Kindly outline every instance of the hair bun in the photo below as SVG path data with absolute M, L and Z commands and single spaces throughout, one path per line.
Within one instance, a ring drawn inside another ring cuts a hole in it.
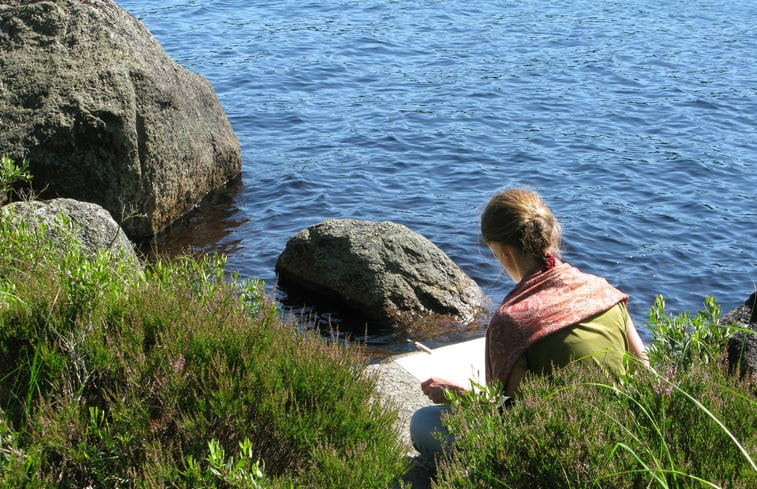
M 542 260 L 547 252 L 558 252 L 560 236 L 560 226 L 553 214 L 536 193 L 528 190 L 516 188 L 504 191 L 496 195 L 490 200 L 481 217 L 481 229 L 484 240 L 488 243 L 497 243 L 514 246 L 525 253 Z

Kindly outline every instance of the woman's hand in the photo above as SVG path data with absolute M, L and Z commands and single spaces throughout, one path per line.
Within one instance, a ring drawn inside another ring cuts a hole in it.
M 446 398 L 444 391 L 447 390 L 458 393 L 467 392 L 467 389 L 444 379 L 433 377 L 420 384 L 424 394 L 433 402 L 437 404 L 448 402 L 447 396 Z

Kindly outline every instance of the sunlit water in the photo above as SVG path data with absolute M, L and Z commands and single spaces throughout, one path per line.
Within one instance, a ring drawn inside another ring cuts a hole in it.
M 564 225 L 564 257 L 581 269 L 602 275 L 633 297 L 628 307 L 646 339 L 646 312 L 657 294 L 664 294 L 670 312 L 697 311 L 706 295 L 714 295 L 726 312 L 745 300 L 757 283 L 757 130 L 757 1 L 569 1 L 533 2 L 434 0 L 277 1 L 273 2 L 172 0 L 153 2 L 125 0 L 118 2 L 148 26 L 173 59 L 210 79 L 242 144 L 243 179 L 190 220 L 189 228 L 178 226 L 160 244 L 166 249 L 187 246 L 227 253 L 230 270 L 274 284 L 274 265 L 288 238 L 303 228 L 329 218 L 389 220 L 405 224 L 437 244 L 498 303 L 512 285 L 479 239 L 478 216 L 487 199 L 500 188 L 526 185 L 540 192 Z M 406 349 L 405 339 L 377 333 L 366 338 L 370 347 L 392 350 Z M 436 338 L 437 343 L 481 334 L 481 329 Z

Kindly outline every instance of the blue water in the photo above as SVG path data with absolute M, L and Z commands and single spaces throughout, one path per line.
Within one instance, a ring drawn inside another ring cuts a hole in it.
M 404 224 L 435 242 L 498 303 L 512 285 L 480 241 L 477 217 L 490 196 L 500 188 L 526 185 L 540 192 L 564 225 L 564 258 L 584 270 L 602 275 L 633 297 L 628 307 L 646 339 L 646 312 L 657 294 L 665 295 L 670 313 L 700 310 L 705 296 L 714 295 L 725 312 L 737 306 L 754 290 L 757 279 L 757 91 L 757 3 L 752 0 L 709 1 L 553 1 L 367 0 L 310 2 L 226 0 L 208 1 L 170 0 L 158 2 L 123 0 L 118 3 L 145 23 L 174 60 L 210 79 L 240 140 L 243 154 L 243 179 L 192 220 L 189 230 L 178 227 L 168 234 L 163 246 L 189 246 L 229 254 L 229 268 L 274 284 L 274 264 L 290 235 L 327 218 L 390 220 Z M 378 345 L 395 341 L 381 337 L 367 340 Z

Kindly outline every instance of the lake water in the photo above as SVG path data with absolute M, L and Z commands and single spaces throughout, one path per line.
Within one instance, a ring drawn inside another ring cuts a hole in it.
M 757 3 L 752 0 L 709 1 L 544 1 L 376 0 L 330 1 L 166 0 L 158 2 L 123 0 L 118 3 L 145 23 L 174 60 L 210 79 L 240 140 L 243 154 L 243 179 L 215 198 L 184 226 L 175 226 L 160 243 L 165 251 L 185 246 L 227 253 L 230 270 L 274 284 L 274 264 L 289 237 L 305 227 L 329 218 L 389 220 L 405 224 L 439 246 L 498 303 L 512 285 L 480 241 L 477 217 L 493 192 L 511 186 L 528 186 L 539 192 L 564 224 L 564 258 L 581 269 L 602 275 L 633 297 L 628 307 L 646 339 L 646 312 L 657 294 L 665 295 L 669 312 L 698 311 L 706 295 L 714 295 L 725 312 L 737 306 L 756 288 L 757 264 Z M 406 349 L 402 338 L 378 334 L 366 338 L 370 347 L 391 350 Z M 482 333 L 481 329 L 436 337 L 436 344 Z

